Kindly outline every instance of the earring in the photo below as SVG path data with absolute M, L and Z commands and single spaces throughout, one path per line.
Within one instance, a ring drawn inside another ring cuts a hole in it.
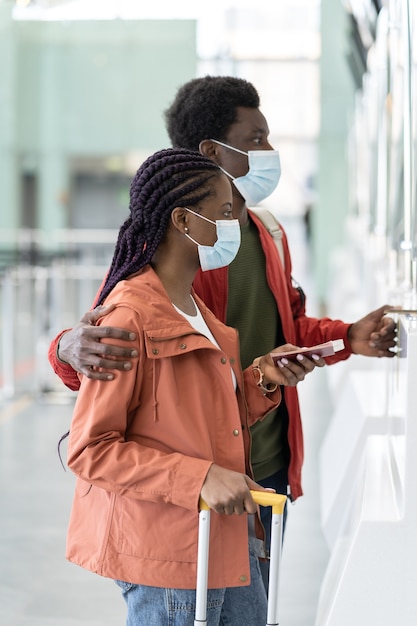
M 188 227 L 185 227 L 184 230 L 185 233 L 188 233 L 189 231 Z

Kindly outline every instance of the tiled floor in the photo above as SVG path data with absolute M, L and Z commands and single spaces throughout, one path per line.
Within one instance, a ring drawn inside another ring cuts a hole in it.
M 88 573 L 64 560 L 66 528 L 72 496 L 73 480 L 71 473 L 62 469 L 57 452 L 57 442 L 70 425 L 72 402 L 58 402 L 57 398 L 38 400 L 23 395 L 0 405 L 0 626 L 121 626 L 125 620 L 124 602 L 113 582 Z M 320 528 L 318 486 L 318 451 L 331 411 L 325 370 L 318 370 L 299 386 L 305 432 L 306 457 L 304 471 L 305 496 L 290 508 L 283 555 L 280 600 L 281 626 L 314 626 L 319 589 L 329 555 Z M 307 264 L 303 248 L 303 231 L 289 222 L 288 227 L 298 279 L 308 285 Z

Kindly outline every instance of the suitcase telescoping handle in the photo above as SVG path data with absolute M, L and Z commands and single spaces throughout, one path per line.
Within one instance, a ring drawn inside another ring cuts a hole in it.
M 251 495 L 256 503 L 261 506 L 272 506 L 272 512 L 270 555 L 271 555 L 268 594 L 268 601 L 267 626 L 275 626 L 279 625 L 278 616 L 278 590 L 282 545 L 283 515 L 287 496 L 266 491 L 251 491 Z M 210 509 L 204 500 L 200 498 L 199 528 L 198 536 L 197 576 L 196 591 L 196 606 L 194 626 L 207 624 L 207 605 L 208 571 L 209 540 L 210 528 Z

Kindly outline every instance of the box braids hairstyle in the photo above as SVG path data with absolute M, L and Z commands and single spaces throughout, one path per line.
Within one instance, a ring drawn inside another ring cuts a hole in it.
M 138 271 L 151 261 L 154 254 L 166 232 L 172 210 L 179 206 L 195 207 L 200 202 L 213 193 L 209 180 L 222 173 L 217 165 L 211 160 L 197 152 L 179 148 L 171 148 L 156 152 L 141 165 L 132 181 L 130 189 L 130 215 L 120 229 L 111 265 L 104 285 L 98 298 L 97 305 L 101 304 L 118 282 Z

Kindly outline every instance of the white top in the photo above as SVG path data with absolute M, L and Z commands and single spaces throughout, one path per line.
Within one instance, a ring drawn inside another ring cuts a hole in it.
M 220 349 L 219 345 L 212 334 L 205 321 L 193 297 L 191 296 L 196 309 L 196 315 L 189 315 L 185 313 L 174 304 L 173 305 L 177 312 L 184 316 L 187 321 L 199 332 L 204 335 L 215 345 Z M 231 369 L 231 373 L 233 384 L 236 391 L 236 378 L 232 368 Z

